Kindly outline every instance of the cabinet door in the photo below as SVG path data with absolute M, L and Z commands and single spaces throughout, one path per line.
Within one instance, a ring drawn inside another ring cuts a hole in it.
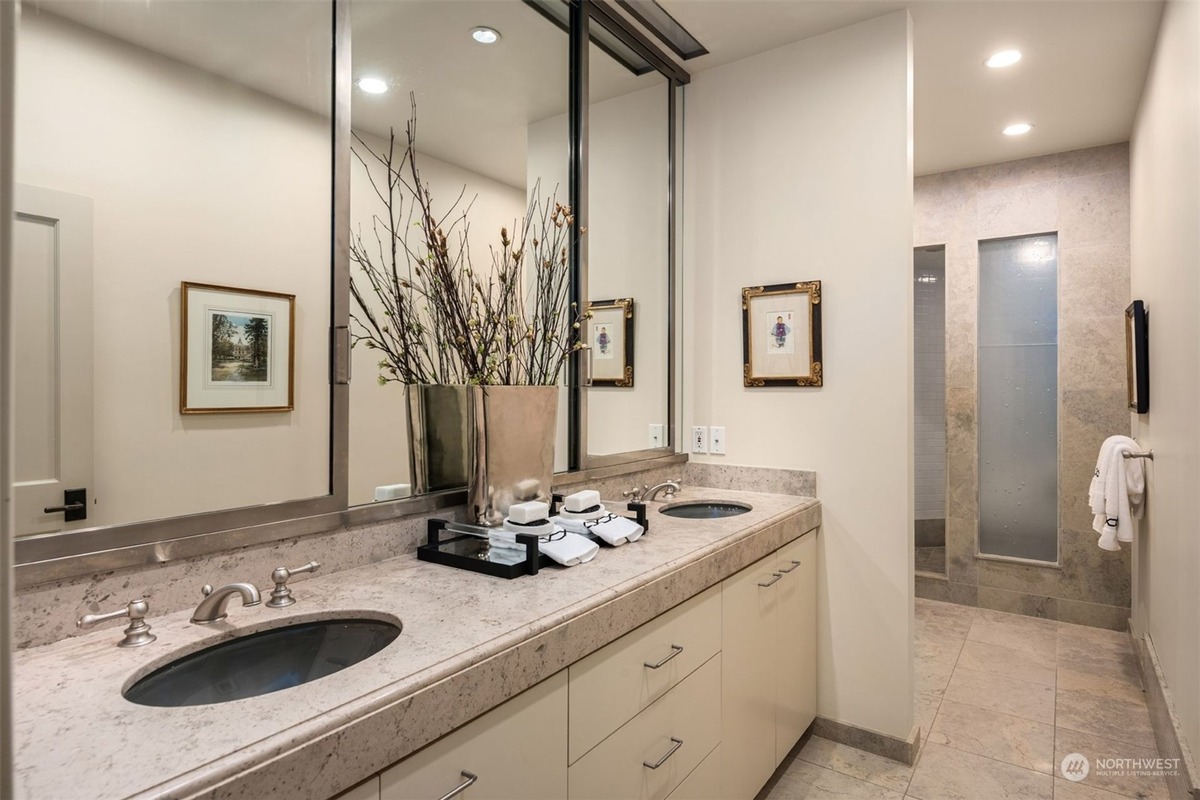
M 815 618 L 816 611 L 815 532 L 811 532 L 778 550 L 776 568 L 783 577 L 778 584 L 778 610 L 776 621 L 777 662 L 775 759 L 777 767 L 815 718 L 816 695 Z
M 380 795 L 380 779 L 379 775 L 375 775 L 366 781 L 336 796 L 333 800 L 381 800 Z
M 722 790 L 721 771 L 721 749 L 719 745 L 684 780 L 669 796 L 667 800 L 725 800 Z
M 564 670 L 405 759 L 381 774 L 381 800 L 425 800 L 442 797 L 476 776 L 470 786 L 456 796 L 465 800 L 521 798 L 525 800 L 560 800 L 567 796 L 567 674 Z
M 776 608 L 778 601 L 778 584 L 782 579 L 775 570 L 776 556 L 772 554 L 724 581 L 722 587 L 722 727 L 723 795 L 732 798 L 753 798 L 775 769 L 775 742 Z

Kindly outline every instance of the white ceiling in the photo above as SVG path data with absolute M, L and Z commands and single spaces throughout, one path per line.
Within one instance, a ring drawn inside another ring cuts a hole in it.
M 914 20 L 915 166 L 918 175 L 1127 140 L 1155 41 L 1161 0 L 918 0 L 909 4 L 887 0 L 661 0 L 662 4 L 709 49 L 710 53 L 685 64 L 694 73 L 907 7 Z M 373 97 L 354 90 L 354 127 L 385 136 L 390 125 L 402 131 L 409 114 L 408 92 L 417 94 L 421 151 L 517 187 L 525 184 L 525 126 L 566 111 L 567 36 L 518 0 L 352 0 L 354 77 L 371 72 L 392 80 L 392 92 Z M 322 114 L 329 111 L 329 6 L 316 2 L 169 0 L 100 3 L 93 0 L 27 0 L 28 14 L 41 7 Z M 662 80 L 656 74 L 637 78 L 593 47 L 591 88 L 594 100 L 617 96 Z M 981 62 L 995 50 L 1016 47 L 1026 58 L 1008 70 L 988 70 Z M 475 25 L 495 26 L 504 36 L 498 45 L 480 46 L 468 37 Z M 1036 125 L 1026 137 L 1004 137 L 998 132 L 1006 124 L 1023 119 Z
M 659 0 L 711 52 L 686 64 L 694 73 L 908 7 L 914 22 L 914 172 L 921 175 L 1122 141 L 1129 138 L 1153 50 L 1162 6 L 1159 0 L 919 0 L 913 2 L 842 0 Z M 1001 70 L 986 69 L 982 61 L 995 51 L 1012 48 L 1021 50 L 1025 57 L 1015 66 Z M 999 130 L 1017 120 L 1034 123 L 1034 130 L 1024 137 L 1005 137 Z

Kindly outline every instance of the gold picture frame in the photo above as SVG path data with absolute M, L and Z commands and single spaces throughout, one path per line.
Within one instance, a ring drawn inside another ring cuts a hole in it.
M 587 337 L 591 370 L 591 385 L 634 388 L 634 313 L 635 303 L 633 298 L 618 298 L 590 302 L 588 306 Z
M 821 281 L 799 282 L 742 288 L 743 346 L 743 386 L 753 388 L 780 386 L 823 386 L 821 316 Z
M 180 414 L 257 413 L 288 412 L 294 409 L 295 330 L 295 295 L 185 281 L 181 283 Z

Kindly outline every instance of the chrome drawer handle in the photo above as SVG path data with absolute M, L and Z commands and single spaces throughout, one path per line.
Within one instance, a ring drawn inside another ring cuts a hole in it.
M 440 800 L 450 800 L 463 792 L 478 780 L 478 776 L 466 770 L 461 770 L 461 776 L 467 780 L 443 796 Z
M 773 573 L 772 579 L 764 583 L 760 582 L 757 586 L 764 588 L 770 587 L 780 580 L 782 579 L 783 575 L 780 573 Z
M 672 737 L 669 739 L 673 744 L 666 754 L 653 764 L 647 761 L 642 762 L 644 766 L 650 769 L 658 769 L 683 745 L 683 740 Z
M 656 669 L 660 668 L 684 651 L 684 647 L 672 644 L 670 645 L 672 652 L 661 660 L 655 663 L 645 662 L 644 666 L 651 669 Z
M 801 561 L 791 560 L 791 568 L 781 568 L 780 571 L 785 574 L 791 573 L 801 566 Z

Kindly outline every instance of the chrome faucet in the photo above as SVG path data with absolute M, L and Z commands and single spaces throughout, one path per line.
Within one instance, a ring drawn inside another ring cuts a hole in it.
M 668 480 L 652 487 L 644 486 L 640 489 L 635 486 L 634 489 L 623 492 L 623 496 L 630 499 L 635 502 L 646 502 L 653 501 L 660 490 L 666 490 L 665 498 L 669 500 L 673 498 L 675 493 L 681 490 L 680 484 L 678 480 Z
M 247 583 L 232 583 L 214 590 L 211 585 L 206 585 L 201 589 L 205 597 L 197 607 L 190 621 L 199 624 L 210 624 L 227 618 L 226 607 L 234 594 L 241 594 L 243 606 L 254 606 L 260 604 L 261 600 L 260 592 L 254 585 Z

